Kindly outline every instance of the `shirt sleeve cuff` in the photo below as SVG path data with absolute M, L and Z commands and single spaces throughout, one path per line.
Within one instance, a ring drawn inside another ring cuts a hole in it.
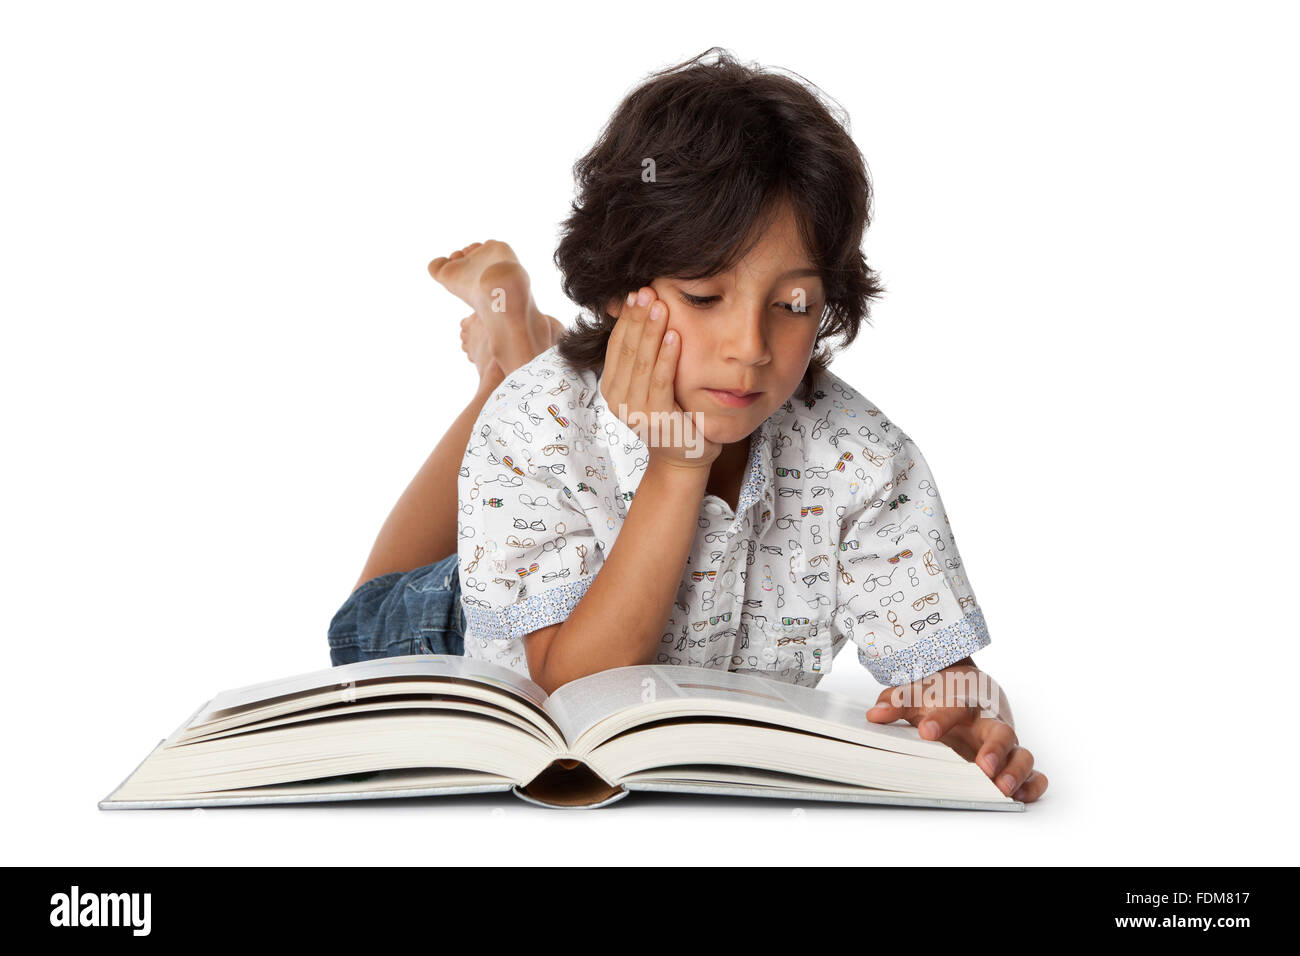
M 877 681 L 883 685 L 896 686 L 920 680 L 959 661 L 991 643 L 981 609 L 977 608 L 958 622 L 888 656 L 873 660 L 869 659 L 859 649 L 859 659 Z
M 566 620 L 588 589 L 596 575 L 592 575 L 574 582 L 562 584 L 531 595 L 521 602 L 501 608 L 482 608 L 463 602 L 467 628 L 466 633 L 485 640 L 513 640 L 538 629 Z

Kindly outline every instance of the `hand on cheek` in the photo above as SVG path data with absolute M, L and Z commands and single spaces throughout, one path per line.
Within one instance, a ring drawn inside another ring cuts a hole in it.
M 708 468 L 722 449 L 711 443 L 677 401 L 679 359 L 682 343 L 679 331 L 673 327 L 667 304 L 655 297 L 652 289 L 644 287 L 629 294 L 620 309 L 606 347 L 606 360 L 600 380 L 600 390 L 611 410 L 650 447 L 651 459 L 668 466 L 699 468 Z

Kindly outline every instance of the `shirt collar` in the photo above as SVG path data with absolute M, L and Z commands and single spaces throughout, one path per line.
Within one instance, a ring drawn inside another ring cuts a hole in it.
M 752 435 L 748 471 L 738 499 L 737 518 L 738 522 L 748 509 L 757 506 L 754 523 L 757 535 L 761 535 L 771 520 L 773 507 L 775 482 L 774 465 L 774 448 L 782 433 L 784 418 L 793 408 L 788 400 L 762 422 Z

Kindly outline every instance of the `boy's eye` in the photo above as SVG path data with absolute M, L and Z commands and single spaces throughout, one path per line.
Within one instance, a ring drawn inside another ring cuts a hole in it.
M 680 295 L 684 302 L 695 307 L 705 307 L 721 297 L 716 295 L 710 296 L 698 296 L 679 290 Z M 812 303 L 805 303 L 802 309 L 797 309 L 789 302 L 776 302 L 775 306 L 793 314 L 805 315 L 812 311 L 813 307 Z
M 707 305 L 718 298 L 718 296 L 695 296 L 685 292 L 685 290 L 680 292 L 683 301 L 692 306 L 701 307 Z

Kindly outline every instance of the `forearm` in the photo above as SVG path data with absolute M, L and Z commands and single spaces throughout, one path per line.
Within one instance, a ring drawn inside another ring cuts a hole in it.
M 496 379 L 483 382 L 472 400 L 454 421 L 398 500 L 378 534 L 360 578 L 354 588 L 377 576 L 397 571 L 406 572 L 446 557 L 457 551 L 457 528 L 455 504 L 458 474 L 473 426 L 484 404 L 499 383 Z
M 551 640 L 543 664 L 542 686 L 557 687 L 573 679 L 615 667 L 649 663 L 659 645 L 697 529 L 697 521 L 708 478 L 708 468 L 663 465 L 652 461 L 641 481 L 620 533 L 589 589 Z

